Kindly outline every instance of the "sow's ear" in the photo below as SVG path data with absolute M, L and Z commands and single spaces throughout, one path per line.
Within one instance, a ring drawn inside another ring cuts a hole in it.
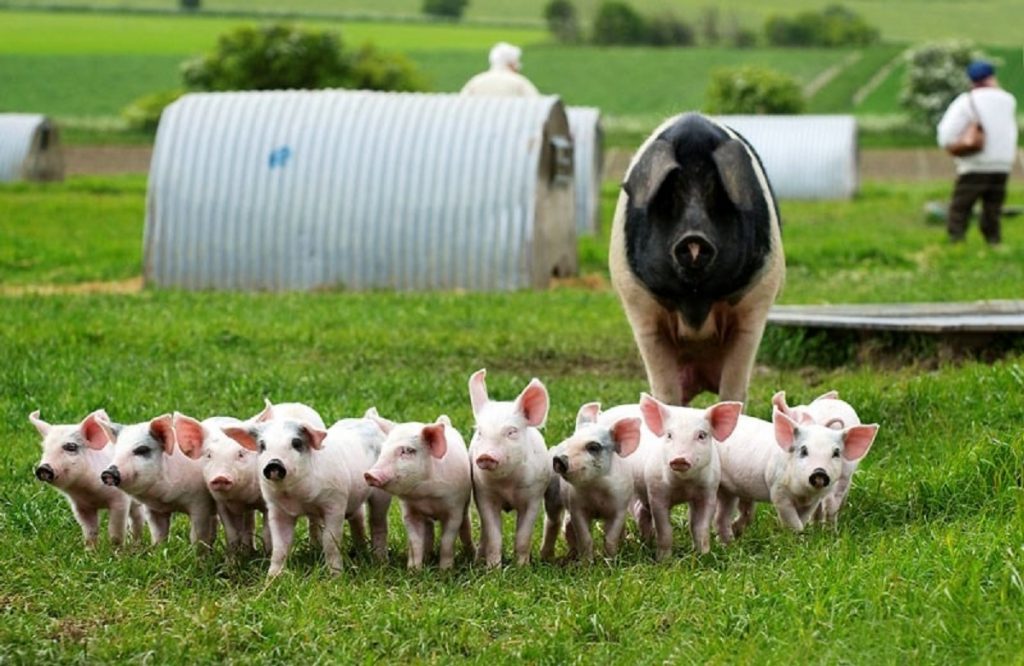
M 753 162 L 755 159 L 742 142 L 734 139 L 729 139 L 712 152 L 712 157 L 727 195 L 735 207 L 742 212 L 753 212 L 757 201 L 766 198 L 766 194 L 757 176 Z
M 623 188 L 629 197 L 633 207 L 646 209 L 654 198 L 670 173 L 679 168 L 673 144 L 661 139 L 656 139 L 646 149 L 630 171 Z

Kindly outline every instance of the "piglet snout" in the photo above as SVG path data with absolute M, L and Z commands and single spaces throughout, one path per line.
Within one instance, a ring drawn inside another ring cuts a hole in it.
M 568 461 L 567 456 L 561 455 L 554 457 L 552 461 L 554 471 L 558 474 L 564 476 L 568 471 Z
M 52 467 L 48 464 L 41 464 L 36 468 L 35 473 L 36 478 L 40 481 L 48 483 L 52 483 L 55 478 L 55 473 Z
M 364 479 L 369 486 L 377 488 L 381 488 L 384 484 L 385 480 L 382 475 L 371 470 L 364 472 Z
M 230 489 L 234 484 L 233 480 L 223 475 L 219 475 L 209 481 L 209 488 L 214 491 L 225 491 Z
M 672 470 L 680 472 L 688 471 L 692 467 L 692 463 L 685 457 L 676 457 L 669 461 L 669 465 Z
M 482 454 L 476 458 L 476 465 L 483 470 L 494 470 L 499 464 L 497 460 L 488 454 Z
M 270 480 L 282 480 L 287 476 L 287 471 L 282 462 L 277 459 L 273 459 L 265 465 L 263 472 L 264 477 Z
M 119 486 L 121 483 L 121 476 L 117 466 L 112 465 L 101 473 L 101 482 L 108 486 Z
M 830 477 L 824 469 L 816 468 L 809 477 L 809 481 L 812 486 L 819 489 L 827 487 L 830 482 Z

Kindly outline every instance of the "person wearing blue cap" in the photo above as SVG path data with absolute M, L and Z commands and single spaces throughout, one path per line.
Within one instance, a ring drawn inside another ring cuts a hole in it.
M 964 239 L 971 210 L 978 199 L 983 201 L 979 227 L 989 245 L 997 245 L 1002 241 L 1000 220 L 1009 175 L 1016 155 L 1017 142 L 1016 103 L 1014 96 L 1000 87 L 995 75 L 995 67 L 989 61 L 977 60 L 970 63 L 966 70 L 972 88 L 957 97 L 948 107 L 937 128 L 938 144 L 954 155 L 957 176 L 949 209 L 947 229 L 951 242 L 958 242 Z

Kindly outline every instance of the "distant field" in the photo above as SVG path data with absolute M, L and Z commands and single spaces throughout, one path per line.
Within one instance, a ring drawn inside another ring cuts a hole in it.
M 1020 27 L 1024 22 L 1024 4 L 1018 0 L 904 0 L 885 2 L 878 0 L 844 0 L 842 4 L 860 13 L 881 29 L 885 41 L 910 42 L 941 38 L 965 38 L 987 43 L 1011 45 L 1020 45 Z M 695 21 L 705 7 L 718 6 L 721 25 L 735 17 L 742 26 L 760 31 L 766 18 L 776 14 L 791 14 L 836 3 L 831 0 L 731 0 L 727 2 L 667 3 L 662 0 L 631 0 L 634 6 L 648 13 L 663 12 L 668 6 L 679 16 Z M 203 0 L 203 6 L 211 10 L 274 11 L 364 14 L 382 14 L 396 16 L 420 16 L 421 0 L 292 0 L 286 3 L 272 0 Z M 467 18 L 477 20 L 491 19 L 540 22 L 546 0 L 472 0 L 467 10 Z M 8 4 L 45 6 L 57 3 L 68 5 L 171 9 L 177 7 L 176 0 L 17 0 Z M 600 0 L 576 0 L 575 4 L 587 21 L 595 12 Z

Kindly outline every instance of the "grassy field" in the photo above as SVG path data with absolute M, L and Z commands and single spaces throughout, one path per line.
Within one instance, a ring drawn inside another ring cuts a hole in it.
M 427 420 L 445 411 L 467 435 L 472 424 L 465 383 L 470 371 L 487 366 L 492 396 L 512 397 L 532 375 L 545 380 L 553 398 L 546 438 L 552 444 L 568 434 L 578 405 L 598 398 L 607 405 L 635 401 L 644 377 L 619 305 L 609 290 L 564 289 L 508 294 L 230 294 L 145 291 L 137 295 L 0 295 L 0 435 L 7 447 L 0 468 L 0 660 L 16 662 L 383 661 L 704 662 L 1018 662 L 1024 622 L 1024 439 L 1024 356 L 1014 354 L 993 364 L 809 367 L 805 361 L 760 365 L 751 388 L 750 412 L 765 417 L 772 392 L 784 387 L 796 402 L 835 387 L 882 431 L 859 475 L 837 534 L 817 528 L 797 537 L 782 530 L 766 506 L 737 545 L 694 557 L 677 510 L 674 558 L 660 566 L 632 530 L 620 556 L 591 566 L 541 564 L 486 573 L 463 558 L 452 573 L 403 571 L 405 536 L 393 509 L 390 565 L 376 565 L 356 556 L 343 577 L 330 579 L 314 551 L 300 538 L 286 576 L 265 588 L 265 559 L 226 564 L 220 551 L 198 560 L 187 543 L 185 522 L 179 518 L 167 546 L 83 552 L 70 512 L 57 494 L 31 478 L 39 447 L 25 415 L 38 406 L 53 423 L 73 420 L 102 405 L 118 420 L 137 421 L 174 409 L 197 415 L 254 413 L 263 398 L 307 401 L 331 420 L 374 406 L 391 418 Z M 973 233 L 965 247 L 946 248 L 940 230 L 921 224 L 921 202 L 945 195 L 945 186 L 871 187 L 854 203 L 783 204 L 789 273 L 785 302 L 953 299 L 1019 295 L 1024 229 L 1009 220 L 1004 251 L 987 252 Z M 0 186 L 0 285 L 81 281 L 137 275 L 143 184 L 139 178 L 75 181 L 59 186 Z M 602 271 L 604 239 L 583 242 L 587 271 Z
M 1020 40 L 1015 26 L 1024 20 L 1024 6 L 1015 0 L 903 0 L 899 2 L 880 2 L 876 0 L 844 0 L 841 4 L 854 10 L 880 29 L 885 40 L 894 42 L 915 41 L 939 38 L 968 38 L 995 44 L 1018 45 Z M 631 5 L 644 12 L 654 14 L 668 10 L 691 21 L 697 21 L 706 7 L 718 7 L 720 24 L 724 25 L 734 17 L 742 26 L 759 32 L 768 16 L 788 15 L 807 10 L 818 10 L 833 3 L 829 0 L 731 0 L 727 2 L 667 3 L 662 0 L 632 0 Z M 298 0 L 282 3 L 271 0 L 203 0 L 203 6 L 211 10 L 338 13 L 359 15 L 372 14 L 412 17 L 420 17 L 421 0 Z M 526 21 L 540 23 L 546 0 L 472 0 L 465 15 L 471 20 Z M 19 0 L 8 4 L 27 6 L 52 5 L 173 9 L 178 3 L 172 0 Z M 577 0 L 575 4 L 586 23 L 595 14 L 601 0 Z
M 897 66 L 863 101 L 853 100 L 880 68 L 896 59 L 905 47 L 891 44 L 864 49 L 733 49 L 713 47 L 678 49 L 567 47 L 550 44 L 543 30 L 431 24 L 319 20 L 308 24 L 340 30 L 345 40 L 357 45 L 369 40 L 383 47 L 405 52 L 420 66 L 434 91 L 456 92 L 470 76 L 486 67 L 486 51 L 497 39 L 509 39 L 525 46 L 524 70 L 542 91 L 560 94 L 569 104 L 599 106 L 606 114 L 613 144 L 623 136 L 645 133 L 667 114 L 703 106 L 710 76 L 717 67 L 755 63 L 789 73 L 805 86 L 837 65 L 836 75 L 808 96 L 809 113 L 850 113 L 883 119 L 900 113 L 899 98 L 905 67 Z M 95 140 L 95 130 L 119 127 L 119 112 L 139 95 L 180 86 L 180 62 L 213 48 L 217 35 L 246 20 L 240 18 L 22 12 L 0 12 L 0 80 L 6 81 L 0 111 L 28 111 L 52 114 L 73 130 L 69 140 Z M 999 74 L 1004 86 L 1019 96 L 1024 95 L 1024 68 L 1017 48 L 989 47 L 990 54 L 1002 63 Z M 914 137 L 913 142 L 931 141 L 930 137 Z

